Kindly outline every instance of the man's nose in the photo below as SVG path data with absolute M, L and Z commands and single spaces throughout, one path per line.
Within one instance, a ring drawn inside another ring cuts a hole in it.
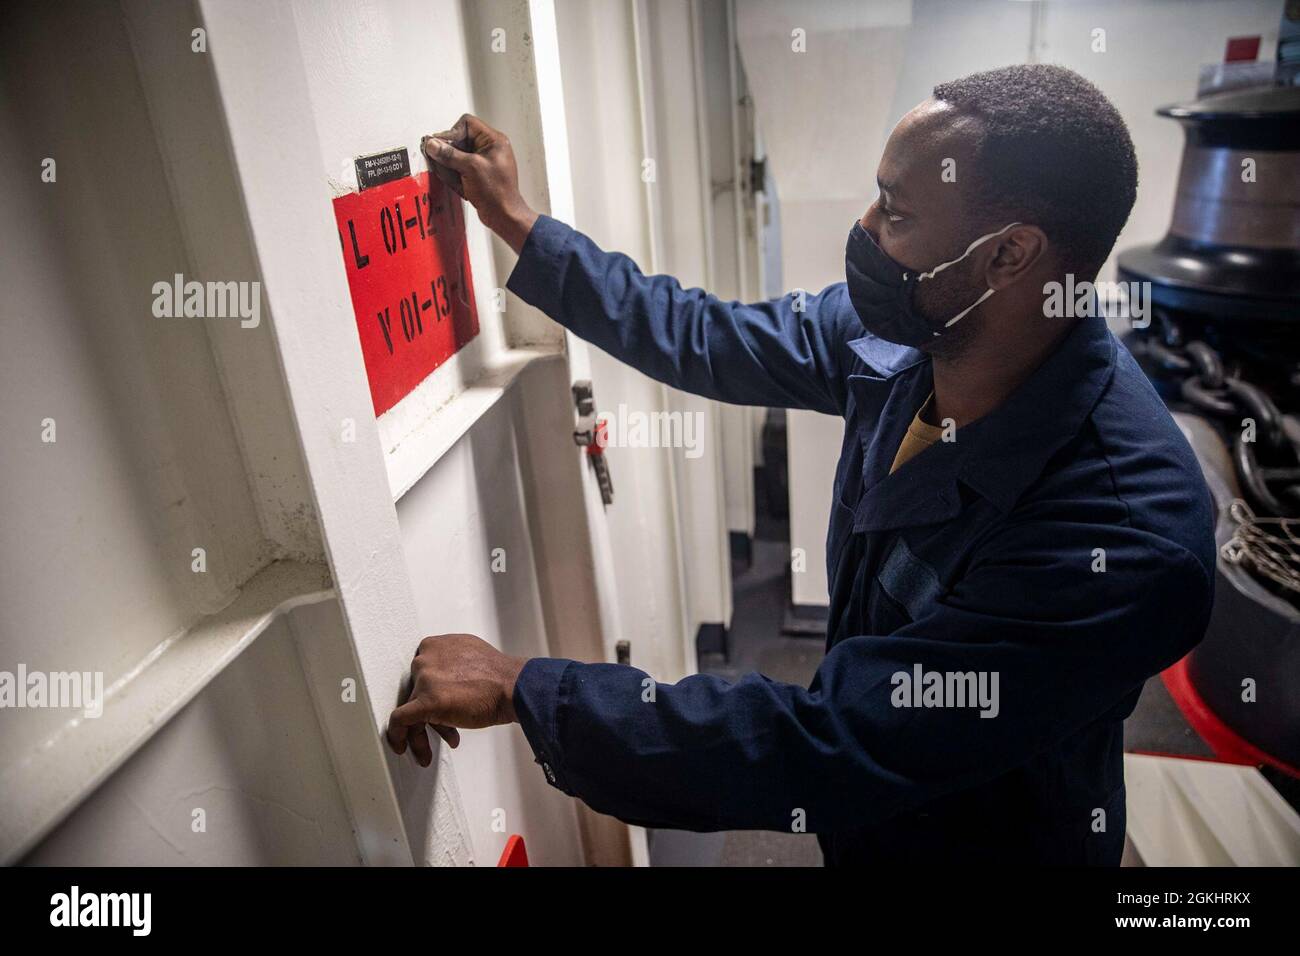
M 879 243 L 879 233 L 877 225 L 877 206 L 873 203 L 859 219 L 859 223 L 875 242 Z

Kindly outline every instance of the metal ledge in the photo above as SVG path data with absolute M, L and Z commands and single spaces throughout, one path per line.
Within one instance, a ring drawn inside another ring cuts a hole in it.
M 0 769 L 0 861 L 7 866 L 19 859 L 101 784 L 278 618 L 297 607 L 330 599 L 335 596 L 327 569 L 322 565 L 280 560 L 263 568 L 242 587 L 234 600 L 225 609 L 201 619 L 192 627 L 162 643 L 134 671 L 105 691 L 102 715 L 97 718 L 78 716 L 13 764 Z
M 467 387 L 427 417 L 394 447 L 386 450 L 386 463 L 392 500 L 396 502 L 428 472 L 437 462 L 506 392 L 518 376 L 534 362 L 559 360 L 564 355 L 558 346 L 554 348 L 519 348 L 506 350 Z

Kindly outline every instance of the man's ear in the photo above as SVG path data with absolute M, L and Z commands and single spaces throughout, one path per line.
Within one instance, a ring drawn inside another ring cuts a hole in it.
M 994 240 L 996 251 L 986 270 L 986 283 L 989 288 L 1000 290 L 1009 286 L 1030 272 L 1048 254 L 1049 244 L 1043 229 L 1031 224 L 1018 224 Z

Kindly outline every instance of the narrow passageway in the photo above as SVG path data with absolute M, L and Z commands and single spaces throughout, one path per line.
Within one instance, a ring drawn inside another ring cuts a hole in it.
M 920 914 L 962 903 L 1011 915 L 1151 918 L 1142 902 L 1079 893 L 1038 867 L 1298 867 L 1300 859 L 1300 138 L 1300 0 L 168 0 L 66 0 L 8 6 L 0 47 L 0 201 L 12 237 L 0 259 L 0 437 L 0 863 L 50 875 L 23 917 L 84 929 L 78 886 L 103 918 L 118 889 L 65 873 L 71 867 L 203 868 L 214 882 L 230 867 L 548 868 L 732 867 L 1019 868 L 1023 877 L 914 893 Z M 158 936 L 213 891 L 157 878 Z M 668 907 L 692 874 L 654 874 Z
M 749 562 L 732 556 L 732 576 L 735 610 L 728 641 L 729 654 L 701 653 L 698 671 L 732 680 L 756 671 L 774 680 L 805 685 L 809 684 L 823 656 L 824 644 L 820 637 L 790 636 L 781 631 L 790 593 L 790 549 L 788 517 L 774 515 L 766 499 L 769 485 L 760 467 L 755 470 L 756 525 Z M 712 834 L 660 830 L 650 832 L 650 853 L 652 866 L 821 866 L 822 857 L 815 835 L 758 831 L 734 831 Z

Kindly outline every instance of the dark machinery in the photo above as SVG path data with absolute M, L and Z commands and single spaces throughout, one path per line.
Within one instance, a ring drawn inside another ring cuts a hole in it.
M 1262 762 L 1294 777 L 1300 764 L 1300 129 L 1300 87 L 1275 86 L 1220 93 L 1157 111 L 1183 124 L 1185 144 L 1171 226 L 1160 243 L 1125 251 L 1119 258 L 1120 281 L 1150 283 L 1151 325 L 1128 333 L 1125 340 L 1171 408 L 1199 457 L 1218 507 L 1217 539 L 1221 548 L 1212 623 L 1205 639 L 1181 666 L 1199 702 Z

